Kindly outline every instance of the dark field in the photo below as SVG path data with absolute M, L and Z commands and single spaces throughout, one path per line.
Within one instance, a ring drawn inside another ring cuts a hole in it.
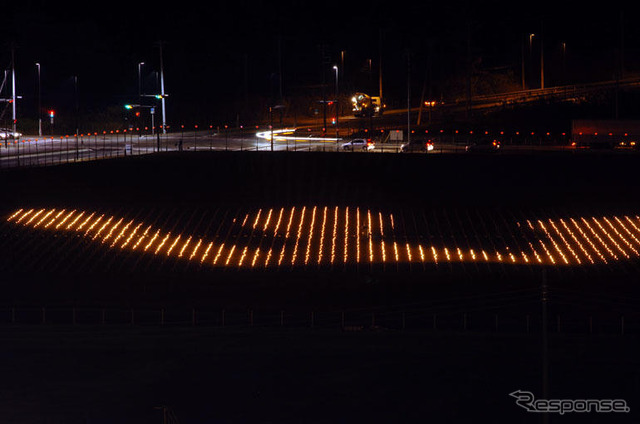
M 636 422 L 640 386 L 638 338 L 640 312 L 639 234 L 631 227 L 640 212 L 636 154 L 609 153 L 518 155 L 386 155 L 313 153 L 207 152 L 130 158 L 3 173 L 0 234 L 0 330 L 3 380 L 0 413 L 8 422 L 59 423 L 162 422 L 162 413 L 152 407 L 167 404 L 182 422 L 538 422 L 542 417 L 519 408 L 508 393 L 526 389 L 541 398 L 541 287 L 543 280 L 549 289 L 550 399 L 623 398 L 629 403 L 631 414 L 570 414 L 550 416 L 552 422 Z M 165 231 L 194 237 L 182 248 L 193 260 L 178 257 L 179 248 L 160 256 L 120 247 L 134 235 L 109 236 L 111 245 L 76 232 L 21 225 L 6 220 L 19 209 L 49 210 L 52 218 L 62 209 L 94 212 Z M 246 264 L 239 251 L 225 250 L 231 266 L 207 266 L 214 259 L 196 248 L 196 238 L 245 248 Z M 535 250 L 527 249 L 528 242 L 538 242 L 538 220 L 559 225 L 575 217 L 575 240 L 562 227 Z M 291 233 L 304 236 L 286 241 L 265 214 L 295 207 Z M 365 237 L 350 235 L 356 219 L 366 220 L 365 210 L 379 216 Z M 352 225 L 337 237 L 335 263 L 330 262 L 330 226 Z M 266 245 L 283 254 L 283 265 L 266 266 Z M 605 226 L 580 239 L 577 230 L 588 231 L 581 217 Z M 321 212 L 325 206 L 341 215 L 325 218 L 328 229 L 321 232 Z M 472 261 L 469 254 L 486 250 L 492 259 Z M 568 241 L 555 251 L 550 242 L 564 235 Z M 417 256 L 433 245 L 439 258 Z M 399 259 L 391 259 L 395 241 L 400 247 Z M 519 229 L 529 219 L 537 231 Z M 444 261 L 444 248 L 451 249 L 452 259 Z M 600 246 L 602 260 L 587 240 Z M 166 322 L 159 323 L 160 310 L 166 311 Z M 365 242 L 370 239 L 378 243 L 371 251 Z M 568 257 L 565 264 L 558 255 L 562 248 Z M 543 257 L 536 264 L 533 251 Z

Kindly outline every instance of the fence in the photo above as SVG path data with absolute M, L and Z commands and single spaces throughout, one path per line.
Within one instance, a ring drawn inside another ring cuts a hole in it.
M 482 333 L 504 333 L 527 334 L 539 333 L 541 329 L 541 316 L 537 313 L 528 313 L 473 311 L 437 312 L 425 310 L 391 310 L 367 309 L 334 311 L 301 311 L 237 309 L 195 308 L 116 308 L 72 307 L 23 307 L 0 308 L 0 326 L 13 325 L 134 327 L 192 327 L 240 329 L 329 329 L 348 332 L 373 331 L 444 331 Z M 638 316 L 612 315 L 607 316 L 584 313 L 559 314 L 550 315 L 548 331 L 553 334 L 596 335 L 635 335 L 640 331 L 640 320 Z
M 173 151 L 200 151 L 204 150 L 245 151 L 346 151 L 341 145 L 350 138 L 357 137 L 371 138 L 377 145 L 369 153 L 397 153 L 401 151 L 401 146 L 408 138 L 406 132 L 398 140 L 390 134 L 403 132 L 395 126 L 380 125 L 373 129 L 362 127 L 342 127 L 338 138 L 330 131 L 325 134 L 307 128 L 297 129 L 295 137 L 275 136 L 272 144 L 270 130 L 263 128 L 263 137 L 259 136 L 260 128 L 215 128 L 201 129 L 197 125 L 187 131 L 183 125 L 179 131 L 151 134 L 138 131 L 106 131 L 75 135 L 39 137 L 26 137 L 0 140 L 0 168 L 44 166 Z M 503 149 L 519 153 L 542 150 L 576 150 L 569 145 L 569 137 L 566 133 L 508 132 L 503 131 L 495 132 L 484 131 L 440 129 L 431 130 L 422 128 L 411 130 L 411 140 L 431 140 L 434 145 L 433 153 L 453 153 L 464 152 L 466 147 L 479 137 L 492 137 L 501 140 Z

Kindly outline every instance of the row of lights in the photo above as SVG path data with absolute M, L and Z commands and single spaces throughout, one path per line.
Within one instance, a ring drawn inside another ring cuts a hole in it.
M 144 223 L 131 220 L 125 223 L 125 219 L 74 210 L 19 209 L 7 218 L 8 222 L 29 227 L 67 231 L 83 232 L 83 236 L 99 242 L 112 248 L 151 251 L 155 255 L 174 256 L 192 261 L 197 260 L 202 264 L 209 257 L 215 242 L 201 239 L 194 241 L 193 236 L 181 234 L 162 233 L 159 229 L 154 232 L 149 224 L 140 235 Z M 565 265 L 582 265 L 581 255 L 591 263 L 595 263 L 589 250 L 600 258 L 603 263 L 607 263 L 607 259 L 619 260 L 618 252 L 626 259 L 640 256 L 640 238 L 639 217 L 615 217 L 569 219 L 570 224 L 561 218 L 558 226 L 555 221 L 548 219 L 549 228 L 541 219 L 535 225 L 527 219 L 528 226 L 533 232 L 532 240 L 528 240 L 529 247 L 538 264 L 557 264 L 553 250 Z M 366 209 L 366 228 L 361 228 L 360 207 L 354 211 L 344 208 L 344 221 L 343 264 L 350 263 L 355 249 L 355 263 L 360 263 L 361 239 L 365 237 L 369 263 L 386 262 L 384 221 L 390 222 L 395 262 L 425 262 L 429 260 L 425 252 L 430 249 L 433 262 L 437 264 L 442 256 L 449 262 L 474 262 L 483 259 L 487 262 L 508 260 L 512 263 L 530 263 L 527 253 L 520 249 L 521 260 L 507 247 L 505 256 L 497 248 L 492 255 L 481 249 L 479 255 L 474 249 L 453 248 L 405 244 L 406 253 L 402 254 L 395 236 L 395 225 L 392 213 L 385 217 L 378 211 L 379 229 L 375 231 L 371 211 Z M 328 229 L 327 206 L 322 209 L 322 224 L 316 218 L 318 207 L 314 206 L 309 212 L 305 205 L 296 218 L 296 207 L 290 209 L 278 262 L 279 268 L 287 254 L 287 248 L 292 249 L 290 266 L 308 265 L 312 259 L 313 246 L 320 245 L 316 255 L 318 265 L 322 264 L 325 234 Z M 225 243 L 220 245 L 214 258 L 210 263 L 214 265 L 223 260 L 226 267 L 235 262 L 238 268 L 244 266 L 246 257 L 253 256 L 249 266 L 255 267 L 260 256 L 260 246 L 250 252 L 251 236 L 244 246 L 233 244 L 227 249 L 226 260 L 222 259 Z M 263 215 L 261 208 L 252 219 L 253 223 L 250 228 L 245 226 L 251 214 L 246 214 L 239 228 L 240 234 L 250 229 L 252 235 L 257 228 L 262 230 L 261 240 L 271 234 L 269 230 L 272 220 L 273 208 Z M 271 238 L 271 243 L 263 267 L 268 267 L 276 239 L 286 210 L 281 208 Z M 333 220 L 330 264 L 335 263 L 339 209 L 336 205 Z M 307 240 L 304 260 L 297 261 L 299 246 Z M 379 251 L 375 253 L 373 232 L 381 238 Z M 543 260 L 533 244 L 540 246 L 549 261 Z M 295 243 L 290 236 L 292 225 L 297 225 Z M 350 228 L 350 218 L 355 214 L 356 228 Z M 239 258 L 233 260 L 236 249 L 241 252 Z M 355 238 L 355 245 L 350 246 L 349 238 Z M 317 225 L 321 235 L 314 238 Z M 200 255 L 203 244 L 208 245 Z M 602 253 L 599 247 L 607 252 Z

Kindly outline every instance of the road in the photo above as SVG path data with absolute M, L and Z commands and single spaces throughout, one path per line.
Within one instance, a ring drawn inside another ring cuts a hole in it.
M 310 126 L 300 130 L 274 130 L 273 141 L 269 130 L 231 130 L 227 132 L 203 131 L 178 132 L 156 135 L 140 135 L 106 134 L 77 137 L 69 136 L 52 136 L 45 138 L 26 136 L 18 140 L 8 140 L 0 145 L 0 169 L 29 166 L 41 166 L 154 153 L 158 152 L 181 151 L 189 152 L 202 151 L 304 151 L 327 152 L 344 151 L 341 146 L 348 137 L 335 138 L 335 134 L 327 133 L 326 137 L 322 137 L 321 131 Z M 572 150 L 569 146 L 554 143 L 542 145 L 503 145 L 499 153 L 547 152 L 552 151 Z M 427 154 L 435 154 L 464 153 L 466 143 L 449 140 L 445 142 L 436 142 L 434 150 Z M 402 142 L 388 140 L 384 142 L 377 141 L 375 149 L 367 153 L 399 153 Z

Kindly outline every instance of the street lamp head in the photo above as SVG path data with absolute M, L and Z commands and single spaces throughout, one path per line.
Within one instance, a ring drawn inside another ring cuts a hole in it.
M 338 66 L 336 65 L 334 65 L 332 69 L 337 70 L 338 70 Z

